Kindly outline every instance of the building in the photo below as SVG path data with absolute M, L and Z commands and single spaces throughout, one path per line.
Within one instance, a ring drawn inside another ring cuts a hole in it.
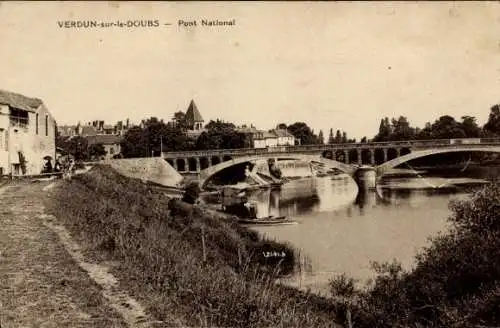
M 296 139 L 292 133 L 285 129 L 276 129 L 271 131 L 278 137 L 277 144 L 279 146 L 294 146 L 296 143 Z
M 199 111 L 193 99 L 191 101 L 186 112 L 185 120 L 187 129 L 186 134 L 191 139 L 197 139 L 205 130 L 203 127 L 204 120 Z
M 96 120 L 92 122 L 89 122 L 85 125 L 78 124 L 71 126 L 63 126 L 57 127 L 61 137 L 72 138 L 78 136 L 86 139 L 89 147 L 95 144 L 102 144 L 107 153 L 102 159 L 108 159 L 117 156 L 121 153 L 121 146 L 120 144 L 123 137 L 130 127 L 128 118 L 123 125 L 123 121 L 119 121 L 114 125 L 106 125 L 104 121 L 100 120 Z
M 186 116 L 185 118 L 188 129 L 193 130 L 199 130 L 203 129 L 203 123 L 204 121 L 196 105 L 192 99 L 191 101 L 188 108 L 186 112 Z
M 120 135 L 108 134 L 99 134 L 101 135 L 88 136 L 84 137 L 87 139 L 89 147 L 95 144 L 102 144 L 106 153 L 101 159 L 110 159 L 120 154 L 121 152 L 121 145 L 120 145 L 122 138 Z
M 295 145 L 295 137 L 288 131 L 284 129 L 276 129 L 268 131 L 258 131 L 252 133 L 252 140 L 253 148 L 262 148 L 282 146 L 291 146 Z
M 42 100 L 3 90 L 0 90 L 0 175 L 12 174 L 13 175 L 37 174 L 41 173 L 46 162 L 46 158 L 54 159 L 56 154 L 55 140 L 56 128 L 56 122 L 46 107 Z
M 124 135 L 129 128 L 129 122 L 128 118 L 125 125 L 122 120 L 113 125 L 106 125 L 104 121 L 98 120 L 92 122 L 88 122 L 86 125 L 82 125 L 79 123 L 76 125 L 71 125 L 59 126 L 58 129 L 60 136 L 65 137 L 70 137 L 79 136 L 83 137 L 99 135 Z

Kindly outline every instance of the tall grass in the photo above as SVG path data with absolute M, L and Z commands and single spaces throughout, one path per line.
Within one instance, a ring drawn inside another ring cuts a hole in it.
M 339 300 L 339 309 L 352 310 L 354 327 L 500 327 L 500 184 L 494 183 L 474 192 L 470 199 L 450 202 L 452 213 L 449 219 L 452 226 L 452 230 L 433 238 L 432 243 L 417 256 L 415 269 L 408 271 L 403 270 L 399 263 L 374 264 L 378 274 L 372 284 L 364 289 L 355 289 L 353 280 L 345 276 L 337 277 L 331 281 L 332 294 Z
M 334 315 L 336 309 L 325 299 L 287 287 L 275 284 L 276 277 L 293 269 L 296 254 L 290 246 L 262 238 L 258 233 L 229 222 L 212 217 L 196 207 L 191 210 L 184 210 L 182 203 L 177 205 L 161 194 L 150 189 L 139 181 L 121 176 L 107 166 L 95 166 L 88 174 L 76 176 L 55 190 L 47 206 L 86 245 L 90 254 L 100 260 L 115 260 L 118 264 L 114 271 L 121 283 L 146 305 L 153 316 L 168 323 L 174 318 L 189 326 L 250 327 L 336 327 Z M 285 253 L 285 257 L 264 256 L 265 252 Z

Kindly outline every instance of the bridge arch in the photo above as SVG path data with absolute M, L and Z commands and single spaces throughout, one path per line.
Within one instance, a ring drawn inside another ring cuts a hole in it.
M 409 161 L 415 159 L 431 155 L 448 153 L 461 152 L 489 152 L 500 153 L 500 146 L 491 147 L 479 146 L 473 147 L 460 147 L 452 148 L 432 149 L 416 151 L 410 153 L 406 155 L 395 158 L 376 167 L 377 176 L 381 176 L 391 169 L 392 169 L 399 165 Z
M 281 159 L 300 160 L 312 162 L 321 163 L 328 167 L 337 169 L 351 175 L 355 172 L 355 167 L 340 162 L 325 158 L 319 155 L 293 154 L 287 154 L 273 155 L 249 156 L 234 158 L 205 169 L 200 172 L 200 187 L 203 188 L 210 178 L 219 172 L 225 169 L 242 163 L 278 157 Z

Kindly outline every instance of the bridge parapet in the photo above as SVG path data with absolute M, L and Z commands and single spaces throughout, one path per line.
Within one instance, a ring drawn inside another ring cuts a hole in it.
M 469 145 L 485 145 L 496 146 L 500 145 L 500 138 L 471 138 L 467 139 L 449 139 L 427 140 L 398 141 L 382 142 L 360 143 L 325 144 L 321 145 L 287 146 L 281 146 L 265 148 L 218 149 L 208 150 L 168 152 L 163 152 L 163 157 L 168 159 L 192 157 L 231 156 L 234 157 L 256 155 L 277 155 L 285 153 L 312 153 L 326 151 L 348 150 L 371 149 L 406 148 L 413 149 L 422 149 L 450 147 Z

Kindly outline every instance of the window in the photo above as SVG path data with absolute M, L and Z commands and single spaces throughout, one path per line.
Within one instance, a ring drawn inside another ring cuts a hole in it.
M 48 136 L 48 115 L 45 115 L 45 135 Z
M 36 133 L 38 136 L 39 132 L 39 115 L 40 114 L 36 113 Z

